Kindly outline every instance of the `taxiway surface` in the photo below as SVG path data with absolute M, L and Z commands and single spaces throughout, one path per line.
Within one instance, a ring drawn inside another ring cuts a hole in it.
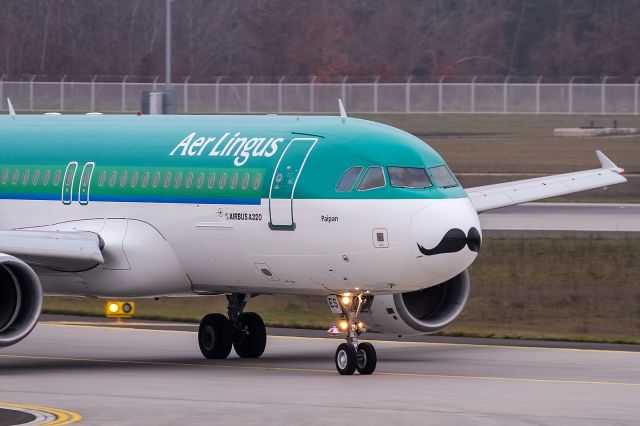
M 637 425 L 640 421 L 640 353 L 633 347 L 568 345 L 564 347 L 511 346 L 504 344 L 476 344 L 477 340 L 399 342 L 386 340 L 374 342 L 380 358 L 376 375 L 341 377 L 334 370 L 333 355 L 340 339 L 330 337 L 270 336 L 265 354 L 260 360 L 241 360 L 232 353 L 230 359 L 219 361 L 202 360 L 198 349 L 193 325 L 139 322 L 137 328 L 115 327 L 109 324 L 75 323 L 49 319 L 38 326 L 32 335 L 18 345 L 0 350 L 0 402 L 49 406 L 76 412 L 83 416 L 79 423 L 88 425 L 269 424 L 381 424 L 600 425 Z M 314 336 L 319 334 L 301 331 L 280 333 Z

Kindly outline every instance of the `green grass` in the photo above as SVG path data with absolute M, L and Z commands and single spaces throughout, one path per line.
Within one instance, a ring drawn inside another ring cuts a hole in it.
M 470 271 L 472 279 L 472 292 L 467 307 L 458 320 L 444 331 L 444 335 L 557 340 L 590 341 L 640 344 L 640 240 L 568 239 L 485 239 L 481 255 Z M 261 296 L 251 300 L 246 308 L 260 313 L 268 325 L 323 329 L 334 323 L 336 318 L 330 314 L 324 298 L 307 296 Z M 224 297 L 171 298 L 138 300 L 136 318 L 161 319 L 176 321 L 197 321 L 208 312 L 226 312 L 226 301 Z M 74 299 L 47 297 L 45 303 L 46 312 L 103 315 L 104 301 L 93 299 Z

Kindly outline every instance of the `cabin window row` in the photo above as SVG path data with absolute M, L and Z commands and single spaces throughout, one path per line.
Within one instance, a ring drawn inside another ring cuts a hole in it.
M 99 174 L 97 183 L 99 187 L 113 187 L 118 186 L 122 188 L 128 187 L 135 188 L 139 186 L 143 188 L 161 188 L 190 189 L 194 188 L 199 190 L 206 189 L 210 190 L 217 189 L 222 190 L 227 188 L 227 183 L 229 189 L 234 190 L 238 189 L 245 190 L 251 188 L 255 190 L 259 189 L 262 182 L 262 176 L 259 172 L 252 179 L 249 173 L 243 173 L 241 177 L 239 173 L 232 173 L 230 179 L 227 173 L 218 173 L 213 172 L 208 174 L 191 172 L 185 173 L 181 171 L 173 173 L 169 171 L 163 172 L 141 172 L 114 171 L 108 172 L 102 170 Z
M 3 169 L 0 178 L 0 185 L 10 185 L 14 186 L 19 184 L 23 186 L 32 185 L 34 186 L 39 185 L 47 186 L 51 184 L 55 186 L 59 185 L 62 177 L 62 170 L 56 170 L 46 169 L 43 171 L 37 169 L 32 172 L 30 169 L 21 170 L 19 169 Z

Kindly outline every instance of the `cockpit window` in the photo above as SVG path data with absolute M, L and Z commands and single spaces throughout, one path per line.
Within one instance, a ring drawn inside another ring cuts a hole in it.
M 433 186 L 424 168 L 410 167 L 390 167 L 387 168 L 391 186 L 396 187 L 407 188 L 422 189 Z
M 341 192 L 346 192 L 351 191 L 355 183 L 363 168 L 364 167 L 353 167 L 347 170 L 342 176 L 336 188 L 336 191 Z
M 387 184 L 386 183 L 384 173 L 382 167 L 369 167 L 365 175 L 359 185 L 357 190 L 368 190 L 383 187 Z
M 459 184 L 451 172 L 446 165 L 443 165 L 434 167 L 428 169 L 436 185 L 443 188 L 458 186 Z

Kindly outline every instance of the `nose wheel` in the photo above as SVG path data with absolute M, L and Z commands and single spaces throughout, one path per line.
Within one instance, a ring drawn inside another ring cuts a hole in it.
M 370 375 L 375 371 L 377 364 L 377 355 L 373 345 L 367 342 L 359 343 L 358 338 L 362 333 L 366 331 L 362 322 L 358 321 L 359 314 L 370 306 L 372 300 L 372 296 L 366 295 L 359 295 L 352 298 L 349 296 L 344 296 L 339 299 L 335 296 L 329 296 L 329 305 L 331 309 L 342 313 L 343 319 L 340 321 L 346 323 L 347 334 L 345 343 L 340 344 L 337 349 L 334 357 L 336 369 L 340 375 L 350 375 L 354 374 L 356 370 L 363 375 Z
M 356 370 L 363 375 L 369 375 L 374 372 L 377 364 L 377 357 L 375 349 L 371 343 L 365 342 L 359 344 L 357 349 L 350 343 L 343 343 L 338 346 L 335 355 L 335 361 L 336 369 L 340 375 L 350 375 L 354 374 Z

